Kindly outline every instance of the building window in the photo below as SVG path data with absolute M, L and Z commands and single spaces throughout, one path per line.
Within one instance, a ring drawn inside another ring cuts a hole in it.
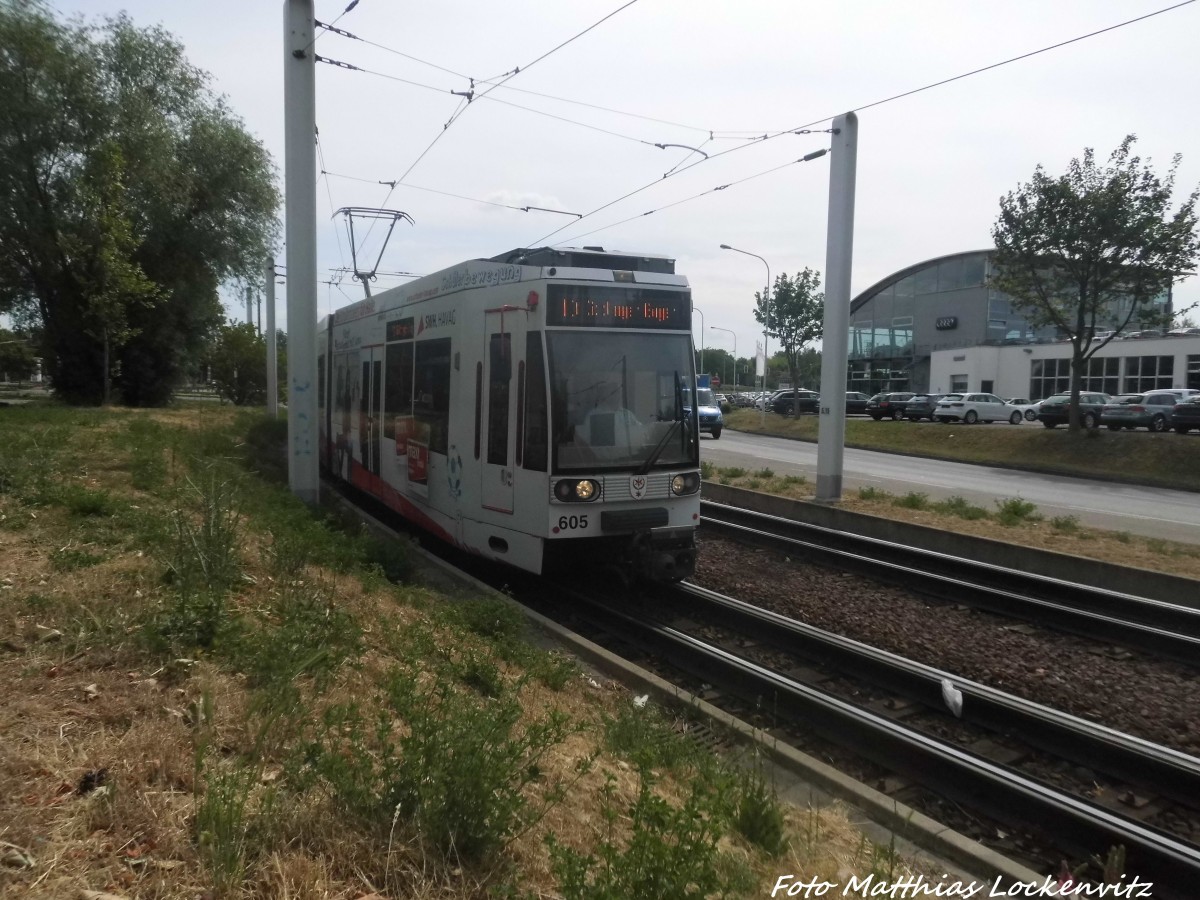
M 1034 400 L 1040 400 L 1058 393 L 1066 392 L 1070 387 L 1070 359 L 1062 359 L 1031 360 L 1030 397 Z
M 968 391 L 968 375 L 964 374 L 950 375 L 950 393 L 961 393 Z
M 1186 388 L 1196 389 L 1200 389 L 1200 355 L 1189 355 L 1187 359 Z
M 1113 395 L 1119 394 L 1119 359 L 1114 357 L 1104 358 L 1094 357 L 1088 360 L 1088 368 L 1082 380 L 1081 389 L 1087 391 L 1098 392 Z
M 1124 390 L 1128 393 L 1139 393 L 1150 390 L 1172 387 L 1174 356 L 1139 356 L 1141 357 L 1125 357 L 1125 369 Z

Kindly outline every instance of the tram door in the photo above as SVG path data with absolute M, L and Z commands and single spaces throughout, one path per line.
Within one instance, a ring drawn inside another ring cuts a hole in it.
M 380 468 L 382 409 L 382 348 L 377 347 L 363 352 L 364 358 L 361 363 L 361 392 L 359 398 L 359 445 L 363 470 L 379 476 Z
M 519 362 L 515 356 L 525 350 L 525 324 L 523 311 L 509 310 L 488 312 L 483 361 L 477 379 L 477 421 L 482 479 L 482 504 L 486 509 L 512 514 L 514 507 L 515 446 L 518 425 L 516 378 Z

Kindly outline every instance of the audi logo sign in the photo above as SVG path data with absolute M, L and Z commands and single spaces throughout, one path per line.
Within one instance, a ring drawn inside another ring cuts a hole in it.
M 938 330 L 949 330 L 956 329 L 958 322 L 957 317 L 953 316 L 944 316 L 936 319 L 935 324 L 935 328 Z

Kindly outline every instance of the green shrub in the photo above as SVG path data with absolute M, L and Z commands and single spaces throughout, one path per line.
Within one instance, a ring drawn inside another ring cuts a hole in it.
M 948 499 L 933 505 L 936 510 L 968 520 L 979 520 L 988 518 L 990 514 L 985 508 L 970 504 L 966 499 L 955 494 Z
M 711 481 L 716 473 L 716 467 L 709 461 L 704 460 L 700 464 L 700 473 L 702 480 Z
M 106 517 L 114 515 L 117 510 L 117 503 L 108 491 L 91 489 L 77 484 L 68 484 L 60 487 L 56 492 L 58 501 L 67 508 L 72 515 L 80 517 Z
M 551 867 L 565 900 L 616 900 L 629 897 L 641 900 L 674 900 L 685 897 L 725 896 L 731 889 L 728 868 L 717 845 L 727 829 L 727 801 L 722 786 L 713 787 L 702 779 L 692 779 L 688 796 L 676 807 L 654 792 L 652 779 L 643 771 L 637 798 L 627 810 L 618 809 L 615 797 L 615 779 L 610 774 L 603 795 L 602 814 L 608 828 L 595 852 L 585 854 L 559 843 L 551 833 L 546 840 L 551 856 Z M 629 822 L 628 840 L 618 839 L 614 825 L 623 818 Z
M 1079 523 L 1077 517 L 1069 515 L 1051 518 L 1050 523 L 1051 526 L 1056 532 L 1073 534 L 1079 532 Z
M 754 473 L 756 478 L 767 479 L 773 478 L 775 474 L 771 468 L 763 468 Z
M 866 501 L 879 500 L 888 500 L 892 495 L 887 491 L 872 487 L 864 487 L 859 489 L 858 493 L 859 499 Z
M 1043 517 L 1036 512 L 1037 508 L 1036 504 L 1017 497 L 995 501 L 998 508 L 997 519 L 1001 524 L 1010 527 L 1025 523 L 1041 521 Z
M 747 841 L 773 856 L 779 855 L 785 847 L 785 819 L 783 809 L 771 787 L 767 783 L 760 769 L 755 768 L 745 771 L 739 778 L 733 823 L 736 829 Z
M 915 510 L 923 510 L 928 509 L 930 505 L 928 495 L 918 492 L 909 492 L 901 497 L 895 499 L 891 502 L 896 507 Z
M 724 477 L 731 479 L 737 479 L 743 477 L 747 474 L 747 470 L 740 467 L 724 467 L 719 470 Z
M 605 747 L 612 752 L 624 756 L 643 769 L 679 769 L 686 766 L 699 764 L 702 759 L 710 759 L 709 754 L 679 732 L 657 707 L 645 701 L 640 705 L 636 701 L 622 705 L 616 716 L 603 716 Z

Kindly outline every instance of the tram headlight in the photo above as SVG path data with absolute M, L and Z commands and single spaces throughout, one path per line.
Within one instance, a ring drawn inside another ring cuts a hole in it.
M 676 474 L 671 481 L 671 490 L 674 495 L 684 495 L 694 493 L 699 489 L 700 483 L 700 478 L 697 472 Z
M 593 500 L 598 496 L 599 486 L 597 482 L 589 479 L 574 480 L 570 479 L 564 479 L 557 482 L 554 487 L 554 495 L 560 502 L 588 502 Z

